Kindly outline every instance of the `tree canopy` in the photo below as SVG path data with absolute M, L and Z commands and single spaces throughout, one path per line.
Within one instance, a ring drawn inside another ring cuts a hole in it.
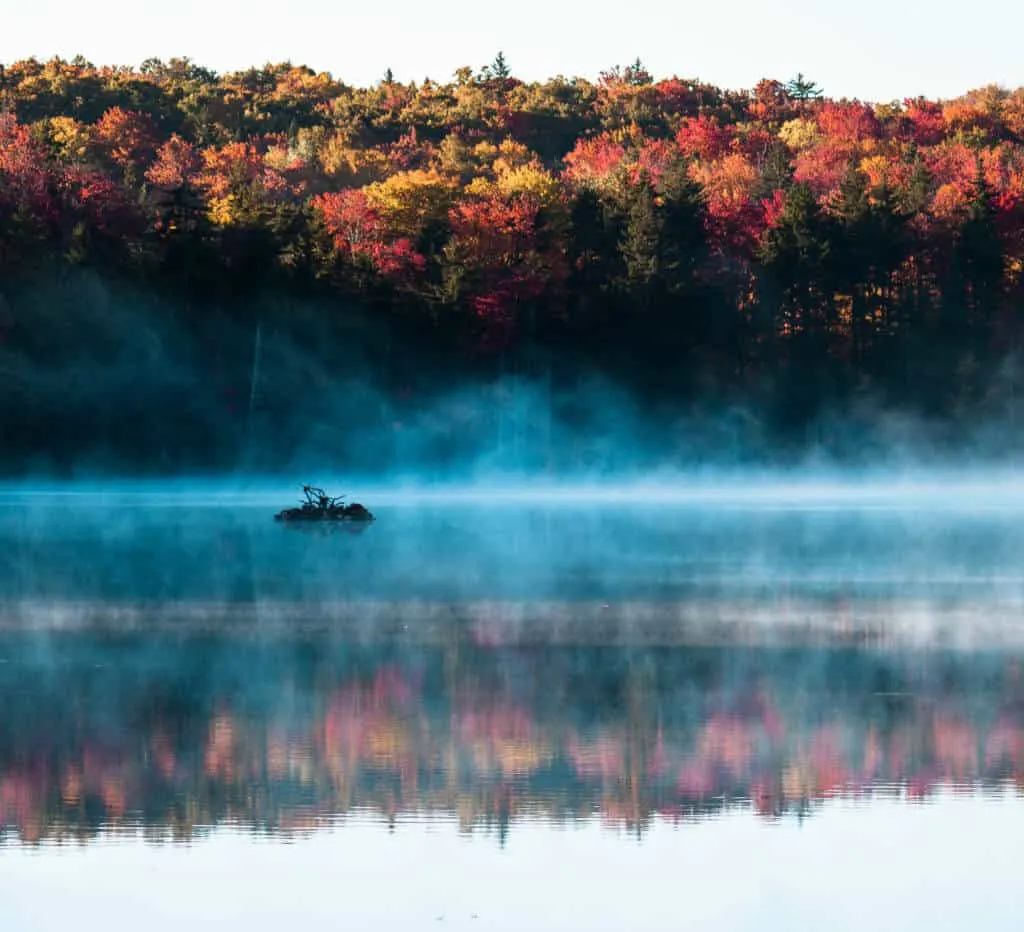
M 750 90 L 725 90 L 693 78 L 654 78 L 640 62 L 608 69 L 596 82 L 559 76 L 541 83 L 519 81 L 500 51 L 485 68 L 462 68 L 448 81 L 396 82 L 390 68 L 374 87 L 350 87 L 327 73 L 286 62 L 220 75 L 185 58 L 147 60 L 141 67 L 96 66 L 82 59 L 14 62 L 4 68 L 0 145 L 0 270 L 20 277 L 54 264 L 91 267 L 200 297 L 276 287 L 342 294 L 379 310 L 416 316 L 475 352 L 508 352 L 529 342 L 623 360 L 681 390 L 697 369 L 732 383 L 792 364 L 836 377 L 886 379 L 912 358 L 936 358 L 929 345 L 980 356 L 1002 352 L 1021 303 L 1024 262 L 1024 89 L 980 88 L 953 100 L 908 99 L 884 104 L 826 98 L 811 79 L 763 80 Z

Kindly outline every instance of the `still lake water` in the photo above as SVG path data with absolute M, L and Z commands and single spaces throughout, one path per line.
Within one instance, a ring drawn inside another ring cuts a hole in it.
M 1024 924 L 1019 878 L 1024 846 L 1024 510 L 836 505 L 522 504 L 383 504 L 376 524 L 360 532 L 278 526 L 268 516 L 289 498 L 34 496 L 0 494 L 0 928 L 5 930 L 242 928 L 405 929 L 1017 929 Z

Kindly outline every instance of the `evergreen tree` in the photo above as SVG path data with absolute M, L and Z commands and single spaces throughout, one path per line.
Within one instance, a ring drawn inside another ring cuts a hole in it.
M 580 189 L 573 200 L 570 210 L 570 234 L 568 248 L 570 271 L 569 292 L 578 312 L 601 305 L 602 296 L 609 290 L 609 284 L 616 282 L 620 267 L 620 258 L 618 250 L 619 226 L 615 214 L 593 188 Z
M 798 73 L 795 78 L 786 83 L 785 88 L 787 94 L 791 99 L 801 101 L 806 101 L 819 98 L 823 96 L 823 90 L 814 82 L 806 79 L 802 73 Z
M 901 210 L 908 215 L 913 215 L 924 211 L 927 207 L 931 197 L 931 176 L 926 165 L 919 154 L 915 154 L 912 172 L 908 183 L 899 198 L 899 205 Z
M 638 56 L 633 63 L 625 68 L 622 75 L 624 81 L 629 84 L 636 86 L 640 86 L 647 85 L 652 83 L 652 77 L 650 73 L 644 65 Z
M 759 188 L 759 196 L 764 198 L 770 197 L 775 190 L 785 190 L 792 185 L 794 171 L 791 154 L 785 144 L 776 139 L 768 147 L 766 152 L 763 170 L 761 174 Z
M 701 188 L 688 176 L 686 164 L 681 162 L 665 171 L 661 181 L 661 235 L 660 252 L 661 268 L 666 280 L 666 287 L 671 293 L 684 290 L 692 285 L 693 273 L 706 248 L 704 235 L 705 227 L 705 208 Z
M 805 183 L 798 183 L 791 188 L 787 195 L 784 210 L 777 226 L 766 231 L 759 253 L 762 262 L 784 279 L 798 280 L 819 272 L 830 250 L 826 228 L 827 223 L 819 208 L 811 188 Z
M 798 183 L 789 190 L 782 215 L 777 225 L 766 231 L 759 248 L 759 256 L 780 294 L 786 298 L 791 310 L 805 320 L 820 310 L 816 304 L 831 252 L 831 233 L 829 221 L 822 212 L 810 187 L 804 183 Z
M 504 80 L 510 77 L 511 73 L 504 56 L 501 51 L 499 51 L 489 69 L 491 76 L 496 79 L 500 80 Z
M 954 254 L 954 261 L 963 278 L 966 298 L 975 314 L 983 318 L 990 317 L 994 309 L 992 305 L 1001 284 L 1003 269 L 1003 254 L 1001 241 L 995 223 L 995 212 L 990 189 L 985 179 L 980 156 L 976 163 L 976 174 L 973 186 L 973 195 L 968 207 L 965 220 L 960 230 Z
M 854 162 L 850 162 L 843 178 L 840 182 L 838 191 L 839 199 L 836 209 L 836 213 L 847 229 L 853 230 L 862 222 L 869 212 L 870 206 L 868 195 L 868 180 L 866 175 L 858 169 Z
M 866 321 L 868 297 L 876 291 L 899 265 L 904 255 L 904 221 L 891 190 L 885 181 L 873 192 L 869 192 L 868 177 L 851 163 L 839 187 L 839 197 L 835 209 L 840 247 L 828 253 L 834 287 L 851 298 L 851 334 L 855 359 L 861 352 Z
M 662 236 L 662 221 L 656 212 L 653 191 L 644 178 L 633 193 L 619 249 L 624 263 L 626 282 L 629 287 L 647 291 L 658 277 L 661 267 L 660 259 Z

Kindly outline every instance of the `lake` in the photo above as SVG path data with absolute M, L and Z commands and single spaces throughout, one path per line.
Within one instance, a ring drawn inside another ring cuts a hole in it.
M 379 519 L 364 531 L 281 526 L 270 518 L 291 496 L 207 494 L 0 494 L 0 928 L 7 930 L 181 928 L 752 929 L 1016 929 L 1024 917 L 1018 890 L 1024 843 L 1024 508 L 949 506 L 949 501 L 841 501 L 501 500 L 369 500 Z

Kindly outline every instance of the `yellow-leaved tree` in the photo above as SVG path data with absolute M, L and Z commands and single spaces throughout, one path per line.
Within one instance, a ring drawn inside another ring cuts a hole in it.
M 454 198 L 455 188 L 453 181 L 433 169 L 426 170 L 418 169 L 398 173 L 364 188 L 367 205 L 380 216 L 390 234 L 397 237 L 405 237 L 415 242 L 429 224 L 443 220 Z
M 319 148 L 318 157 L 323 172 L 335 182 L 345 187 L 360 187 L 383 179 L 387 174 L 389 163 L 386 155 L 376 149 L 359 147 L 353 144 L 347 133 L 339 132 L 327 138 Z
M 50 119 L 47 134 L 51 144 L 59 156 L 68 161 L 78 163 L 86 161 L 91 138 L 88 127 L 80 121 L 68 116 L 56 116 Z
M 803 151 L 812 147 L 820 141 L 821 134 L 817 126 L 811 119 L 796 118 L 785 122 L 781 127 L 778 134 L 779 139 L 795 152 Z
M 495 181 L 480 176 L 473 180 L 465 189 L 468 196 L 484 198 L 498 196 L 508 202 L 521 197 L 545 211 L 547 228 L 564 233 L 568 228 L 569 213 L 562 185 L 559 180 L 537 163 L 530 163 L 498 171 Z
M 496 182 L 497 189 L 506 197 L 525 194 L 532 195 L 541 206 L 551 207 L 562 199 L 562 186 L 554 176 L 536 163 L 518 166 L 499 173 Z

